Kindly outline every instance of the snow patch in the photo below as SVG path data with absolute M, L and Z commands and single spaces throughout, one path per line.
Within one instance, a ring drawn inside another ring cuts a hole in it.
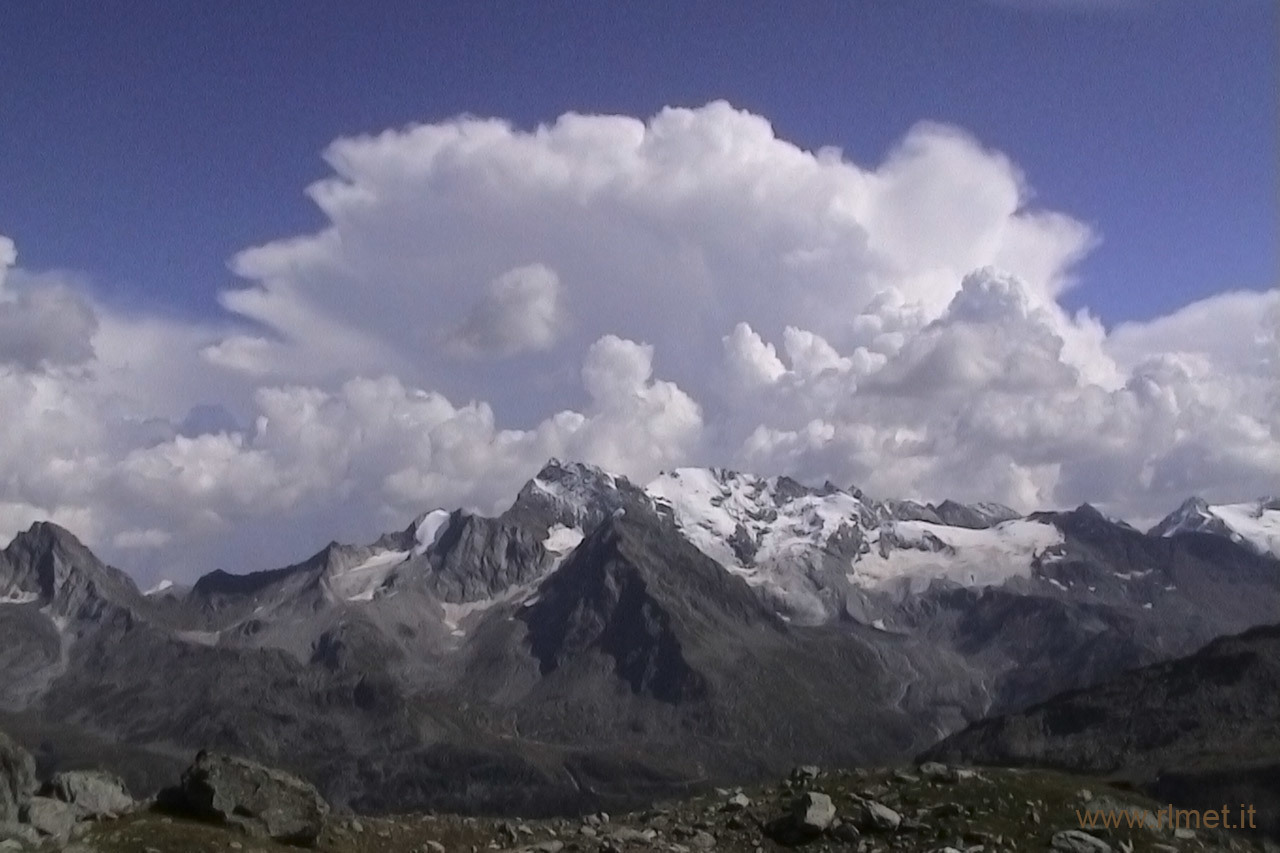
M 543 541 L 543 546 L 548 552 L 561 555 L 568 553 L 578 546 L 584 538 L 584 534 L 580 527 L 568 527 L 562 524 L 557 524 L 550 528 L 546 537 Z
M 420 555 L 425 553 L 435 545 L 448 522 L 451 514 L 447 511 L 442 509 L 437 509 L 427 513 L 418 520 L 415 527 L 415 538 L 416 542 L 414 553 Z
M 937 579 L 974 587 L 997 586 L 1014 577 L 1030 577 L 1033 564 L 1043 552 L 1064 542 L 1062 532 L 1051 524 L 1019 519 L 1005 522 L 990 528 L 977 530 L 917 521 L 886 522 L 880 529 L 876 542 L 884 545 L 854 559 L 847 577 L 851 583 L 864 587 L 879 587 L 903 578 L 919 583 Z M 939 550 L 934 543 L 945 546 Z
M 40 596 L 38 592 L 28 592 L 16 589 L 5 593 L 0 599 L 0 604 L 27 604 L 35 602 L 39 600 Z
M 661 474 L 646 487 L 646 492 L 659 508 L 669 510 L 686 539 L 710 558 L 754 587 L 764 587 L 802 622 L 821 622 L 827 618 L 826 606 L 809 579 L 807 569 L 821 563 L 831 541 L 842 528 L 860 528 L 874 516 L 859 498 L 840 490 L 810 490 L 782 478 L 766 478 L 717 469 L 683 468 Z
M 144 592 L 144 596 L 153 596 L 164 592 L 174 586 L 173 581 L 164 578 L 155 585 Z
M 1271 502 L 1257 501 L 1258 502 L 1212 506 L 1208 509 L 1220 519 L 1233 533 L 1259 553 L 1268 554 L 1280 558 L 1280 508 L 1269 508 Z
M 177 631 L 176 636 L 179 640 L 190 643 L 199 645 L 212 647 L 217 645 L 220 637 L 220 632 L 212 631 Z
M 397 566 L 409 558 L 411 551 L 383 551 L 375 554 L 361 563 L 347 570 L 336 573 L 328 579 L 329 588 L 337 598 L 349 601 L 372 601 L 376 593 Z

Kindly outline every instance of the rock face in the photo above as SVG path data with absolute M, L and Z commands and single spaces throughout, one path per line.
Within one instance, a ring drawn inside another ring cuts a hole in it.
M 4 733 L 0 732 L 0 823 L 8 823 L 17 820 L 20 806 L 35 791 L 35 764 L 31 755 L 24 749 L 15 743 Z
M 1069 692 L 1017 713 L 982 721 L 934 746 L 926 755 L 944 760 L 997 765 L 1038 765 L 1088 773 L 1124 773 L 1162 802 L 1173 801 L 1189 807 L 1212 808 L 1225 802 L 1254 804 L 1259 829 L 1280 836 L 1280 690 L 1280 629 L 1280 625 L 1253 629 L 1240 635 L 1218 639 L 1191 656 L 1134 670 L 1085 690 Z
M 232 756 L 202 752 L 183 775 L 179 788 L 165 797 L 165 804 L 199 817 L 238 826 L 250 833 L 286 843 L 312 845 L 323 829 L 330 808 L 313 786 L 285 772 Z
M 119 777 L 100 771 L 69 771 L 55 774 L 44 789 L 45 793 L 73 806 L 78 816 L 95 818 L 120 815 L 132 809 L 135 804 L 124 783 Z

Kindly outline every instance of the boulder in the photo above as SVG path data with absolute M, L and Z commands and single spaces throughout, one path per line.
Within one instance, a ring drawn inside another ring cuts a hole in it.
M 1090 834 L 1080 830 L 1064 830 L 1053 834 L 1051 842 L 1051 849 L 1063 853 L 1111 853 L 1112 847 L 1104 841 Z
M 900 814 L 891 808 L 875 801 L 868 801 L 863 804 L 862 813 L 862 825 L 865 830 L 884 832 L 894 832 L 902 825 L 902 818 Z
M 920 775 L 927 780 L 937 782 L 954 782 L 958 780 L 958 775 L 956 771 L 944 764 L 937 762 L 924 762 L 918 768 Z
M 134 808 L 135 802 L 121 779 L 113 774 L 100 771 L 79 770 L 56 773 L 45 786 L 42 793 L 72 805 L 80 818 L 97 818 L 118 816 Z
M 830 797 L 824 793 L 810 791 L 798 796 L 792 805 L 792 819 L 797 829 L 806 834 L 820 834 L 830 826 L 836 815 L 836 809 Z
M 29 825 L 10 822 L 0 823 L 0 844 L 7 842 L 14 842 L 20 850 L 29 845 L 33 846 L 39 843 L 41 839 L 40 833 Z
M 328 805 L 312 785 L 288 773 L 241 758 L 222 754 L 200 752 L 191 766 L 183 773 L 179 787 L 166 792 L 162 800 L 164 806 L 204 819 L 237 826 L 251 834 L 290 844 L 312 845 L 320 834 L 329 811 Z
M 4 734 L 0 732 L 0 823 L 7 823 L 17 820 L 21 805 L 36 789 L 34 760 L 28 752 Z
M 76 815 L 72 806 L 57 799 L 39 796 L 33 796 L 25 803 L 21 812 L 21 820 L 29 825 L 43 836 L 52 837 L 62 843 L 67 841 L 76 822 Z

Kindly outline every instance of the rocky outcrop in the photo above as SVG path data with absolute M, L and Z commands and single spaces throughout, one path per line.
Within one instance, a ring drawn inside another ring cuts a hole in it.
M 313 845 L 323 829 L 330 808 L 312 785 L 285 772 L 234 756 L 202 752 L 184 773 L 178 787 L 165 792 L 159 800 L 162 807 L 203 819 L 235 826 L 254 836 L 267 837 L 280 842 L 303 845 Z

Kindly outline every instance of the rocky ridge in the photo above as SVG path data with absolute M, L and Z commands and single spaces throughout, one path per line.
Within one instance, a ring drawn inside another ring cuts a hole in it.
M 1219 535 L 1148 536 L 1087 507 L 1017 518 L 998 506 L 874 501 L 855 491 L 715 470 L 673 472 L 645 489 L 586 465 L 552 462 L 495 518 L 435 509 L 366 545 L 330 544 L 294 566 L 243 575 L 215 572 L 190 587 L 146 595 L 55 525 L 36 525 L 0 554 L 0 720 L 38 754 L 46 771 L 101 763 L 142 791 L 197 748 L 241 755 L 300 774 L 337 806 L 365 812 L 433 809 L 538 814 L 622 807 L 702 786 L 769 777 L 800 761 L 844 766 L 900 762 L 969 723 L 1189 651 L 1218 636 L 1270 620 L 1280 608 L 1277 561 Z

